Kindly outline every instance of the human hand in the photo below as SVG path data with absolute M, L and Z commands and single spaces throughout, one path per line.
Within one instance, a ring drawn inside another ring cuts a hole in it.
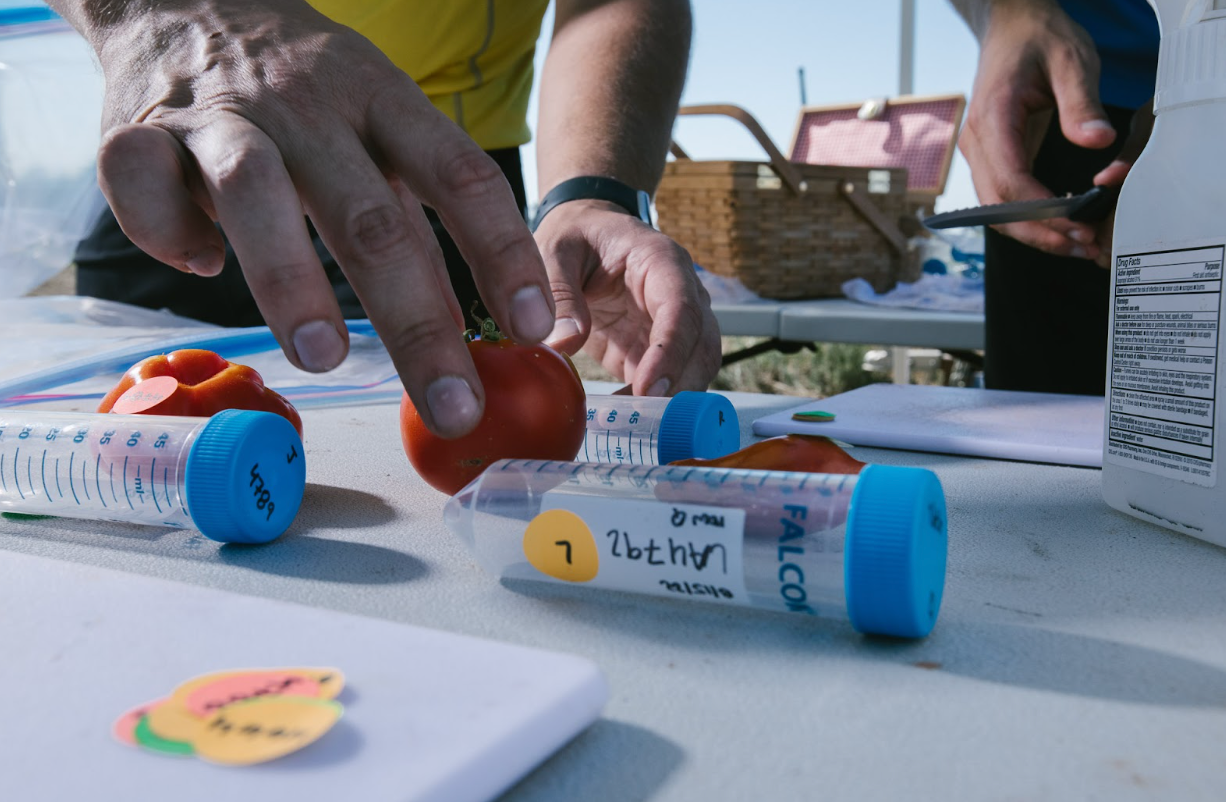
M 308 237 L 305 212 L 344 271 L 384 342 L 406 389 L 431 430 L 448 437 L 464 434 L 480 420 L 485 396 L 461 336 L 463 322 L 436 242 L 419 204 L 435 208 L 474 272 L 478 288 L 503 331 L 524 344 L 541 340 L 553 327 L 553 307 L 543 263 L 505 179 L 494 162 L 430 103 L 417 86 L 366 39 L 313 10 L 304 0 L 165 0 L 157 3 L 78 3 L 74 20 L 96 47 L 105 75 L 104 140 L 99 153 L 99 182 L 125 233 L 143 250 L 178 269 L 208 276 L 221 271 L 223 241 L 212 223 L 220 222 L 239 258 L 254 298 L 289 359 L 304 370 L 321 371 L 336 367 L 348 352 L 347 336 L 340 309 Z
M 980 204 L 990 204 L 1052 197 L 1052 193 L 1031 175 L 1032 161 L 1053 109 L 1058 109 L 1062 133 L 1071 143 L 1091 149 L 1110 146 L 1116 135 L 1098 99 L 1099 60 L 1092 39 L 1051 0 L 998 0 L 994 5 L 981 41 L 981 52 L 971 101 L 958 145 L 968 162 Z M 1093 225 L 1059 218 L 995 226 L 1003 233 L 1036 248 L 1059 255 L 1096 259 L 1104 248 Z
M 545 217 L 535 234 L 550 277 L 558 321 L 546 342 L 572 355 L 582 347 L 612 374 L 633 385 L 634 394 L 662 396 L 685 390 L 706 390 L 721 366 L 721 344 L 718 325 L 688 253 L 670 238 L 629 215 L 612 203 L 595 200 L 574 200 L 558 206 Z
M 1140 155 L 1148 141 L 1154 123 L 1153 102 L 1152 97 L 1149 102 L 1137 110 L 1132 117 L 1129 134 L 1116 158 L 1094 177 L 1094 185 L 1117 186 L 1122 184 L 1132 166 Z M 1096 242 L 1101 248 L 1095 261 L 1102 268 L 1111 268 L 1113 234 L 1115 215 L 1113 208 L 1110 215 L 1096 226 Z

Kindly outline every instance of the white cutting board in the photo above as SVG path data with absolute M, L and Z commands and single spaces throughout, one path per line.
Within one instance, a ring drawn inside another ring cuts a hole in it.
M 449 802 L 492 799 L 595 720 L 608 697 L 605 682 L 595 665 L 585 659 L 387 622 L 0 550 L 0 685 L 4 690 L 4 712 L 0 719 L 0 799 L 27 802 L 82 800 L 208 800 L 293 800 L 436 800 Z M 223 668 L 324 666 L 342 669 L 346 677 L 343 718 L 322 739 L 287 757 L 250 768 L 217 767 L 199 760 L 151 754 L 113 740 L 111 724 L 128 709 L 163 696 L 192 676 Z
M 775 436 L 790 433 L 820 434 L 855 445 L 1101 468 L 1104 401 L 1102 397 L 879 383 L 802 405 L 755 420 L 752 431 L 759 436 Z M 819 423 L 792 420 L 794 412 L 818 409 L 835 413 L 835 421 Z

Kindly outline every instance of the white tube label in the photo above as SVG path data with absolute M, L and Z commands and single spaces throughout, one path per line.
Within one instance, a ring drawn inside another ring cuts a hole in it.
M 558 580 L 584 583 L 592 586 L 672 597 L 691 597 L 714 602 L 748 604 L 743 565 L 745 511 L 741 509 L 643 500 L 611 499 L 571 494 L 554 490 L 543 495 L 541 511 L 529 524 L 524 535 L 524 553 L 530 563 L 544 574 Z
M 1113 300 L 1105 460 L 1124 466 L 1211 488 L 1216 482 L 1216 390 L 1218 386 L 1219 329 L 1224 246 L 1214 246 L 1120 255 L 1116 257 Z

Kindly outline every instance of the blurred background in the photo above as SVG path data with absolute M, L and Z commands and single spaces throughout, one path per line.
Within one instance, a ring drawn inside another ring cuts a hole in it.
M 693 0 L 695 32 L 683 105 L 722 103 L 738 104 L 756 117 L 776 145 L 787 153 L 802 105 L 848 104 L 900 95 L 970 94 L 977 57 L 977 43 L 945 0 L 757 0 Z M 14 25 L 0 27 L 0 298 L 74 292 L 71 251 L 102 203 L 93 179 L 93 156 L 99 136 L 102 81 L 89 47 L 74 32 L 21 17 L 18 9 L 46 10 L 39 0 L 0 0 L 0 20 Z M 766 354 L 725 369 L 714 387 L 822 397 L 889 376 L 888 351 L 876 345 L 821 345 L 792 355 Z M 763 160 L 761 148 L 740 125 L 720 117 L 680 117 L 673 135 L 695 159 Z M 977 204 L 964 160 L 956 153 L 944 194 L 935 203 L 938 212 Z M 937 353 L 913 355 L 914 381 L 949 382 L 951 366 Z M 522 148 L 530 206 L 537 200 L 534 144 Z M 537 60 L 539 75 L 553 21 L 551 10 L 544 22 Z M 608 378 L 591 360 L 578 360 L 586 378 Z M 753 345 L 753 339 L 726 337 L 725 353 Z M 536 91 L 528 117 L 536 122 Z
M 694 34 L 688 77 L 681 104 L 730 103 L 744 107 L 761 123 L 776 145 L 786 153 L 802 106 L 798 70 L 804 69 L 805 93 L 808 105 L 836 105 L 899 95 L 900 75 L 909 67 L 913 95 L 964 94 L 969 100 L 978 54 L 977 42 L 946 0 L 755 0 L 693 0 Z M 737 123 L 713 118 L 679 118 L 673 136 L 696 159 L 763 159 L 761 149 Z M 937 203 L 937 211 L 977 205 L 966 163 L 956 154 L 945 193 Z M 535 200 L 535 154 L 530 143 L 523 151 L 530 200 Z M 914 40 L 911 58 L 903 60 L 902 33 L 907 20 Z M 552 10 L 542 26 L 545 40 L 552 28 Z M 537 53 L 538 77 L 544 56 L 543 47 Z M 529 120 L 536 119 L 535 90 Z

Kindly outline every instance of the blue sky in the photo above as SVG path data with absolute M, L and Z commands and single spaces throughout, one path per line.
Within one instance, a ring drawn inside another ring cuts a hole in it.
M 899 76 L 899 0 L 693 0 L 695 35 L 683 104 L 732 103 L 744 107 L 758 119 L 780 150 L 789 145 L 801 103 L 797 67 L 805 67 L 808 104 L 817 105 L 857 102 L 868 98 L 897 95 Z M 978 54 L 977 42 L 945 0 L 916 0 L 916 38 L 913 80 L 916 95 L 962 93 L 969 98 Z M 680 118 L 673 134 L 694 158 L 762 159 L 761 149 L 734 121 L 711 117 Z M 965 163 L 956 155 L 945 193 L 936 206 L 942 210 L 976 205 L 976 198 Z M 524 151 L 529 198 L 535 198 L 535 156 L 530 145 Z M 550 16 L 544 26 L 546 38 L 553 22 Z

